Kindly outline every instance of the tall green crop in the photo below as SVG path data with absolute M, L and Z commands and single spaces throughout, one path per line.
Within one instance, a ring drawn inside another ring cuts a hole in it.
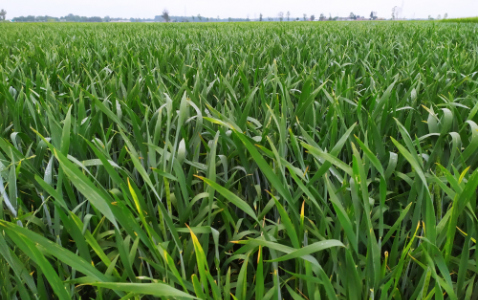
M 474 299 L 478 297 L 476 240 L 478 236 L 477 204 L 478 168 L 478 37 L 475 25 L 425 22 L 325 22 L 269 23 L 185 24 L 0 24 L 0 294 L 2 299 L 378 299 Z
M 477 23 L 478 21 L 478 17 L 469 17 L 467 18 L 459 18 L 445 19 L 441 20 L 441 22 L 456 23 Z

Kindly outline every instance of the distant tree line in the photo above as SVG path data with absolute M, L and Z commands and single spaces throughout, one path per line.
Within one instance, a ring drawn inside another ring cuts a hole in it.
M 158 15 L 151 21 L 158 22 L 241 22 L 250 21 L 250 19 L 248 18 L 220 18 L 218 15 L 216 18 L 210 17 L 204 17 L 199 14 L 196 16 L 171 16 L 166 12 L 168 11 L 164 11 L 162 15 Z
M 12 20 L 15 22 L 62 22 L 60 21 L 69 22 L 102 22 L 107 21 L 105 22 L 112 20 L 108 17 L 102 18 L 97 16 L 91 17 L 82 16 L 70 14 L 68 15 L 63 17 L 59 17 L 61 18 L 44 15 L 46 16 L 31 16 L 33 15 L 16 17 Z
M 251 21 L 247 18 L 224 18 L 222 19 L 218 16 L 217 18 L 205 17 L 201 16 L 200 14 L 196 16 L 170 16 L 168 12 L 165 10 L 162 15 L 158 15 L 153 18 L 131 18 L 127 19 L 117 18 L 111 18 L 107 16 L 103 18 L 95 16 L 96 17 L 89 17 L 70 14 L 66 16 L 62 17 L 42 16 L 32 16 L 34 15 L 16 17 L 12 20 L 15 22 L 106 22 L 119 21 L 142 22 L 236 22 Z M 2 17 L 0 13 L 0 21 Z
M 21 16 L 13 19 L 14 22 L 107 22 L 118 21 L 141 22 L 241 22 L 250 21 L 249 18 L 221 18 L 204 17 L 199 14 L 196 16 L 170 16 L 168 11 L 165 9 L 161 15 L 157 15 L 153 18 L 131 18 L 127 19 L 117 18 L 111 18 L 107 16 L 103 18 L 97 16 L 93 17 L 89 17 L 70 14 L 64 17 L 38 16 Z M 307 14 L 303 14 L 303 21 L 313 21 L 317 20 L 322 21 L 349 20 L 361 20 L 368 19 L 368 17 L 355 15 L 352 11 L 349 16 L 344 18 L 328 16 L 327 18 L 322 12 L 317 19 L 313 14 L 308 17 Z M 268 17 L 268 21 L 300 21 L 298 17 L 292 19 L 289 10 L 287 13 L 281 12 L 275 18 Z M 372 11 L 370 14 L 370 20 L 375 20 L 378 18 L 376 12 Z M 5 20 L 6 12 L 2 9 L 0 12 L 0 20 Z M 260 13 L 258 21 L 264 21 L 264 17 Z

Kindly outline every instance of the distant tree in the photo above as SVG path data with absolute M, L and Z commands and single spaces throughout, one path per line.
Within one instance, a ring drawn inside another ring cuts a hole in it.
M 232 20 L 231 16 L 230 18 L 229 16 L 228 21 L 231 22 Z
M 279 15 L 279 19 L 282 23 L 284 17 L 284 13 L 283 12 L 279 12 L 278 17 Z
M 303 16 L 303 20 L 306 21 L 307 16 L 308 15 L 304 13 Z
M 315 15 L 311 15 L 310 18 L 311 21 L 314 21 L 315 19 Z
M 166 22 L 170 22 L 170 18 L 169 13 L 167 9 L 164 9 L 161 16 L 162 16 L 163 20 Z
M 3 9 L 0 10 L 0 15 L 1 19 L 0 20 L 6 21 L 4 20 L 6 20 L 6 16 L 7 12 Z
M 26 17 L 22 16 L 12 19 L 16 22 L 59 22 L 60 20 L 60 18 L 53 17 L 49 16 L 33 16 L 31 15 Z M 0 20 L 6 20 L 6 18 L 2 18 L 4 17 L 0 15 Z M 0 12 L 1 14 L 1 10 Z
M 262 17 L 263 17 L 262 13 L 260 13 L 259 20 L 260 21 L 262 21 Z
M 108 16 L 106 16 L 103 18 L 104 22 L 110 22 L 111 20 L 112 19 Z
M 286 16 L 287 14 L 287 21 L 290 21 L 290 11 L 287 11 Z
M 87 19 L 87 22 L 103 22 L 103 19 L 101 17 L 95 16 L 93 17 L 91 17 Z
M 197 17 L 200 22 L 202 21 L 202 17 L 199 13 Z
M 327 20 L 327 18 L 322 12 L 319 17 L 319 21 L 323 21 Z
M 434 20 L 434 19 L 430 14 L 428 17 L 428 20 Z
M 439 14 L 438 13 L 437 20 L 440 20 L 441 19 L 441 15 Z
M 398 8 L 396 5 L 394 8 L 393 6 L 392 13 L 392 20 L 395 20 L 398 16 Z
M 370 14 L 370 19 L 373 20 L 377 19 L 377 12 L 372 11 Z
M 349 16 L 349 19 L 351 19 L 355 20 L 357 17 L 356 16 L 352 11 Z
M 447 19 L 448 15 L 446 12 L 443 17 L 443 19 Z
M 296 21 L 299 21 L 299 17 L 298 18 L 297 16 Z

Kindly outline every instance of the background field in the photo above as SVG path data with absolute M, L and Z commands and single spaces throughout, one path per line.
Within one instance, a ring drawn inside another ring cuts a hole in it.
M 0 292 L 1 299 L 174 299 L 322 299 L 477 299 L 477 253 L 478 117 L 478 27 L 474 24 L 418 22 L 302 22 L 298 23 L 158 24 L 0 24 Z
M 462 23 L 478 23 L 478 17 L 472 17 L 468 18 L 464 18 L 446 19 L 442 20 L 442 22 Z

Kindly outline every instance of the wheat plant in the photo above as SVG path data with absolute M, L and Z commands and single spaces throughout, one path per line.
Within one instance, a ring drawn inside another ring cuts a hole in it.
M 478 236 L 477 204 L 478 166 L 478 28 L 473 24 L 421 22 L 358 22 L 250 23 L 214 24 L 0 24 L 0 299 L 423 299 L 478 299 L 476 240 Z

